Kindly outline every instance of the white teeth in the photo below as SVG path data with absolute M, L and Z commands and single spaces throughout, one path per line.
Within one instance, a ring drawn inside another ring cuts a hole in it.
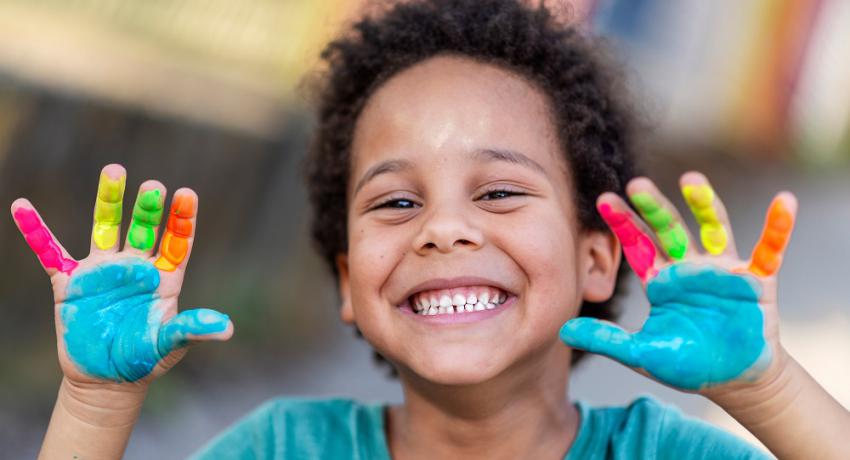
M 452 295 L 450 291 L 445 289 L 436 291 L 430 294 L 413 296 L 412 307 L 416 313 L 424 315 L 451 314 L 478 311 L 491 310 L 506 302 L 508 293 L 499 289 L 491 288 L 477 288 L 475 293 L 467 291 L 466 295 L 460 293 Z
M 485 304 L 490 300 L 490 296 L 489 292 L 485 291 L 480 294 L 477 300 Z M 476 302 L 469 302 L 474 304 Z
M 475 305 L 467 304 L 455 307 L 451 306 L 427 307 L 422 308 L 421 310 L 417 309 L 417 313 L 423 315 L 451 314 L 477 311 L 492 310 L 498 307 L 498 304 L 494 302 L 483 303 L 479 300 Z
M 452 305 L 457 306 L 463 306 L 466 302 L 466 300 L 463 295 L 459 294 L 455 294 L 452 299 Z

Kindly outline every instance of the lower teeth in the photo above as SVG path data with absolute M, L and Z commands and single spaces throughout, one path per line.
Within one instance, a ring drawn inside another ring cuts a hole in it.
M 416 311 L 417 314 L 425 316 L 426 315 L 430 315 L 451 314 L 468 312 L 490 310 L 495 309 L 498 304 L 490 303 L 484 304 L 480 302 L 474 305 L 470 304 L 465 304 L 464 306 L 432 307 Z

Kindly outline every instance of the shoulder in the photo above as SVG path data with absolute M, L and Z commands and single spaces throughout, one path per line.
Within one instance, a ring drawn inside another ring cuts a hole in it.
M 383 421 L 383 404 L 365 404 L 351 399 L 325 399 L 277 398 L 265 402 L 228 428 L 209 443 L 192 458 L 247 458 L 270 459 L 307 458 L 343 458 L 338 453 L 346 453 L 350 455 L 367 454 L 367 458 L 381 458 L 381 450 L 385 448 Z
M 581 402 L 577 403 L 582 419 L 577 437 L 570 454 L 574 451 L 588 458 L 638 458 L 753 459 L 767 459 L 772 458 L 761 450 L 721 429 L 698 419 L 687 416 L 673 406 L 663 404 L 650 397 L 641 397 L 624 406 L 592 408 Z

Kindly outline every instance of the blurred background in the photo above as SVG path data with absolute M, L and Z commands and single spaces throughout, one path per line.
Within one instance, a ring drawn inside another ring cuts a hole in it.
M 32 201 L 73 256 L 83 257 L 88 250 L 91 212 L 100 167 L 116 161 L 128 167 L 128 190 L 155 176 L 172 189 L 189 185 L 200 193 L 199 232 L 181 302 L 184 307 L 216 307 L 231 315 L 238 331 L 229 343 L 195 348 L 178 367 L 154 385 L 128 449 L 126 458 L 183 458 L 265 399 L 278 395 L 342 396 L 396 402 L 402 398 L 397 383 L 371 361 L 370 348 L 337 320 L 335 285 L 311 247 L 307 229 L 308 211 L 300 166 L 314 121 L 298 86 L 303 76 L 315 67 L 322 45 L 361 12 L 362 2 L 347 0 L 0 0 L 0 204 L 24 195 Z M 787 256 L 780 285 L 783 341 L 791 352 L 835 396 L 850 408 L 850 77 L 850 2 L 843 0 L 726 0 L 716 1 L 608 0 L 567 2 L 548 1 L 606 40 L 619 60 L 645 123 L 645 170 L 683 207 L 674 187 L 679 174 L 693 168 L 707 173 L 728 207 L 740 251 L 746 254 L 756 241 L 765 210 L 774 192 L 791 189 L 801 201 L 798 225 Z M 0 443 L 5 458 L 34 458 L 48 421 L 59 382 L 50 285 L 9 218 L 0 219 L 0 369 Z M 606 359 L 594 356 L 576 369 L 570 394 L 595 404 L 622 404 L 641 394 L 650 394 L 746 437 L 741 428 L 705 399 L 670 391 Z M 648 312 L 636 280 L 623 304 L 623 325 L 637 329 Z

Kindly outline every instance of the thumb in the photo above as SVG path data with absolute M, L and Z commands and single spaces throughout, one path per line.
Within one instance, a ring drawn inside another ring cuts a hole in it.
M 635 351 L 635 344 L 632 334 L 615 324 L 588 317 L 579 317 L 566 322 L 560 331 L 560 339 L 571 347 L 606 356 L 631 367 L 638 367 L 638 361 Z
M 158 351 L 163 358 L 176 349 L 186 346 L 193 342 L 207 341 L 212 340 L 223 341 L 227 340 L 232 336 L 233 330 L 232 323 L 227 315 L 210 309 L 194 309 L 181 312 L 163 325 L 158 334 Z

